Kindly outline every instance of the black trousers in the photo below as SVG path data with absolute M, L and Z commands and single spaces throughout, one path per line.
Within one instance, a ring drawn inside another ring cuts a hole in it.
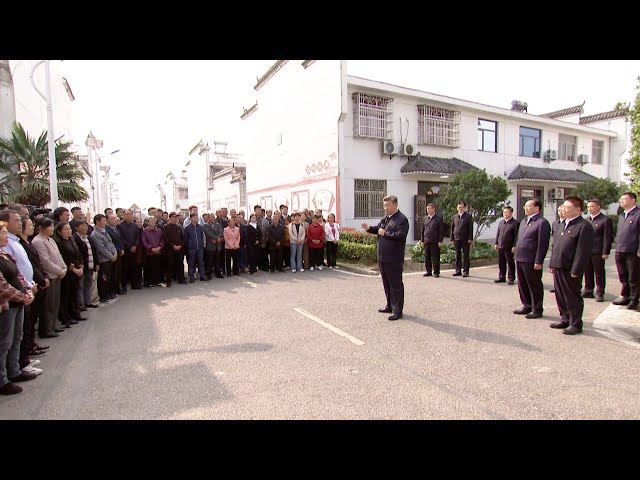
M 621 296 L 634 302 L 638 302 L 640 294 L 640 258 L 638 258 L 636 252 L 616 252 L 615 259 L 619 277 L 619 279 L 622 285 Z
M 598 287 L 596 291 L 597 295 L 604 295 L 606 286 L 605 267 L 605 261 L 602 257 L 602 253 L 592 253 L 590 262 L 588 262 L 585 268 L 584 279 L 585 293 L 593 293 L 596 286 Z M 595 276 L 595 282 L 593 281 Z
M 220 269 L 219 263 L 219 259 L 221 252 L 217 250 L 205 250 L 204 253 L 205 268 L 205 272 L 209 277 L 215 273 L 219 273 Z
M 466 241 L 455 240 L 456 260 L 456 273 L 460 273 L 463 269 L 463 273 L 469 273 L 470 267 L 470 244 Z M 462 261 L 462 253 L 464 253 L 464 264 Z
M 269 270 L 269 250 L 268 246 L 265 246 L 260 248 L 260 260 L 259 265 L 261 270 L 265 271 Z
M 42 306 L 43 301 L 44 291 L 38 290 L 33 301 L 30 305 L 25 305 L 24 310 L 23 335 L 20 348 L 19 364 L 21 369 L 29 365 L 29 353 L 35 345 L 35 326 L 38 319 L 39 310 Z
M 505 274 L 510 281 L 514 281 L 516 277 L 516 271 L 514 257 L 511 248 L 504 249 L 500 248 L 498 249 L 499 269 L 499 280 L 505 280 Z
M 379 262 L 379 266 L 386 298 L 387 302 L 386 306 L 391 308 L 394 314 L 402 314 L 404 302 L 404 287 L 402 277 L 403 267 L 402 263 Z
M 327 265 L 335 268 L 336 264 L 337 252 L 338 244 L 334 242 L 331 241 L 326 243 L 326 253 Z
M 145 286 L 159 284 L 161 280 L 160 268 L 162 256 L 158 255 L 146 255 L 144 262 L 144 282 Z
M 122 276 L 124 261 L 124 256 L 118 256 L 117 260 L 113 264 L 113 271 L 111 281 L 111 287 L 112 291 L 117 293 L 118 291 L 126 289 L 126 284 L 123 288 L 122 285 L 123 274 Z
M 71 271 L 67 271 L 67 273 L 61 281 L 60 306 L 59 311 L 59 321 L 67 326 L 71 320 L 74 319 L 80 318 L 80 314 L 79 305 L 77 299 L 77 292 L 80 286 L 80 279 L 76 274 Z
M 249 265 L 250 273 L 254 273 L 257 271 L 257 267 L 259 263 L 259 257 L 261 254 L 261 247 L 254 245 L 247 245 L 248 265 Z
M 271 246 L 270 249 L 270 269 L 272 272 L 276 270 L 283 271 L 282 252 L 282 247 L 278 246 Z
M 97 285 L 100 301 L 107 301 L 114 292 L 111 288 L 111 279 L 113 268 L 113 262 L 109 261 L 110 262 L 103 262 L 99 263 L 99 269 L 98 274 Z M 72 272 L 68 272 L 67 275 L 68 275 Z
M 137 263 L 137 253 L 132 253 L 126 250 L 122 259 L 121 286 L 122 290 L 126 288 L 129 283 L 133 287 L 139 287 L 141 282 L 140 273 L 140 269 Z
M 175 251 L 171 248 L 167 251 L 166 260 L 166 280 L 176 280 L 180 282 L 185 282 L 184 265 L 184 254 L 183 250 Z
M 424 244 L 425 259 L 425 267 L 426 273 L 433 273 L 439 276 L 440 272 L 440 248 L 437 243 L 428 242 Z
M 226 249 L 225 254 L 225 258 L 226 274 L 230 276 L 233 272 L 233 275 L 239 275 L 239 249 Z M 232 259 L 233 261 L 233 267 L 232 264 Z
M 311 248 L 310 246 L 309 251 L 310 261 L 310 265 L 311 267 L 315 267 L 322 266 L 323 262 L 323 248 Z
M 290 245 L 286 245 L 281 247 L 281 263 L 284 263 L 284 267 L 289 268 L 290 266 L 290 258 L 291 252 Z
M 554 268 L 553 272 L 555 295 L 561 318 L 570 323 L 570 325 L 582 329 L 583 324 L 582 317 L 584 306 L 584 301 L 581 295 L 581 291 L 582 277 L 573 278 L 569 270 Z
M 543 297 L 544 293 L 542 279 L 542 270 L 534 270 L 534 263 L 522 262 L 516 262 L 517 268 L 518 288 L 522 304 L 525 308 L 530 309 L 534 312 L 542 314 L 543 310 Z

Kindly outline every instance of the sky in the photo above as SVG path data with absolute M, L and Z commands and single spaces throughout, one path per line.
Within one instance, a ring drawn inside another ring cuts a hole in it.
M 188 153 L 201 139 L 213 146 L 213 140 L 228 141 L 227 152 L 242 153 L 241 112 L 255 103 L 256 95 L 253 86 L 275 60 L 199 61 L 74 61 L 63 61 L 62 68 L 76 99 L 72 104 L 74 141 L 79 151 L 85 154 L 84 142 L 90 130 L 104 142 L 101 157 L 115 150 L 119 152 L 105 159 L 117 181 L 121 205 L 128 207 L 134 202 L 143 208 L 160 202 L 155 186 L 163 181 L 169 171 L 179 173 L 188 159 Z M 347 61 L 347 74 L 509 109 L 513 99 L 525 101 L 529 104 L 528 113 L 541 114 L 584 103 L 584 116 L 611 110 L 618 101 L 633 102 L 640 69 L 640 61 L 574 61 L 568 60 L 538 61 L 489 61 L 475 60 L 401 61 Z

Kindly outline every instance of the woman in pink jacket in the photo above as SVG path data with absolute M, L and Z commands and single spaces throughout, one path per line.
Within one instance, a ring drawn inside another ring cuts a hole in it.
M 239 262 L 240 234 L 240 229 L 236 227 L 236 223 L 234 218 L 229 218 L 228 226 L 223 231 L 225 249 L 226 265 L 226 273 L 229 278 L 232 274 L 231 260 L 233 259 L 233 275 L 239 275 Z

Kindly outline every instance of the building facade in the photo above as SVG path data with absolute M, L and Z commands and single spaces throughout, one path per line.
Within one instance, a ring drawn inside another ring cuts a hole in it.
M 409 240 L 417 240 L 426 204 L 430 201 L 437 203 L 439 193 L 456 173 L 475 168 L 485 169 L 489 175 L 504 177 L 513 193 L 508 199 L 520 219 L 526 198 L 537 197 L 544 203 L 544 216 L 553 221 L 559 203 L 579 184 L 595 177 L 606 177 L 618 182 L 622 179 L 628 142 L 624 110 L 584 117 L 582 105 L 543 115 L 532 115 L 515 105 L 511 110 L 346 75 L 346 61 L 279 61 L 256 83 L 257 103 L 242 114 L 247 142 L 248 195 L 250 204 L 273 205 L 288 204 L 290 211 L 305 208 L 320 208 L 326 213 L 335 213 L 342 226 L 358 228 L 362 222 L 372 223 L 383 216 L 382 197 L 393 194 L 398 197 L 401 210 L 410 218 Z M 495 224 L 482 235 L 490 239 L 495 233 Z

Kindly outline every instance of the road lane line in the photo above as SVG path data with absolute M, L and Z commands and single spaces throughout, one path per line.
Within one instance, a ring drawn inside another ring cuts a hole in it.
M 250 281 L 245 280 L 244 282 L 243 280 L 243 283 L 247 284 L 254 288 L 258 288 L 258 285 Z
M 295 311 L 301 314 L 317 323 L 325 328 L 338 335 L 347 338 L 351 342 L 358 346 L 364 345 L 364 342 L 358 339 L 325 321 L 300 308 L 294 308 Z

